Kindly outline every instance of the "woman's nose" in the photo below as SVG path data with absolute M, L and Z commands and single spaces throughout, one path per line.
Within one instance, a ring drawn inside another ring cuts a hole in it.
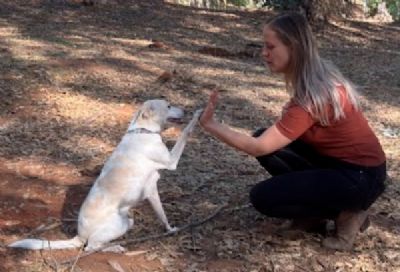
M 261 53 L 261 55 L 264 57 L 268 57 L 268 51 L 264 46 Z

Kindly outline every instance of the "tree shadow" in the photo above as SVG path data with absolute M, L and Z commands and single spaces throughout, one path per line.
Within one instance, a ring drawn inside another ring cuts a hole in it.
M 69 235 L 73 236 L 77 235 L 77 228 L 78 216 L 80 208 L 87 195 L 88 194 L 92 184 L 83 186 L 84 185 L 81 184 L 69 186 L 66 192 L 66 200 L 63 205 L 61 213 L 61 217 L 64 222 L 63 223 L 62 228 L 63 232 Z M 96 176 L 92 176 L 94 181 Z
M 17 264 L 29 254 L 29 250 L 7 248 L 6 245 L 14 241 L 9 238 L 16 236 L 20 239 L 31 237 L 39 237 L 45 231 L 44 229 L 50 225 L 54 224 L 54 220 L 57 216 L 57 212 L 54 207 L 49 204 L 50 199 L 43 200 L 43 195 L 54 193 L 58 189 L 51 182 L 23 175 L 17 171 L 6 170 L 1 164 L 0 171 L 1 176 L 0 211 L 0 232 L 2 236 L 2 247 L 4 247 L 0 253 L 0 271 L 15 271 Z

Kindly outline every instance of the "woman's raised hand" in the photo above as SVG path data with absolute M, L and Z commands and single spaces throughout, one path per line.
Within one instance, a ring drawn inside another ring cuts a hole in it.
M 218 99 L 218 90 L 213 90 L 213 91 L 210 96 L 207 104 L 201 116 L 199 121 L 201 126 L 206 129 L 215 122 L 214 118 L 214 113 L 215 109 Z

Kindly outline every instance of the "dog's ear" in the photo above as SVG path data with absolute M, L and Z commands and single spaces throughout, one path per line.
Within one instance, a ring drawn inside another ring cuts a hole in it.
M 155 112 L 155 108 L 154 105 L 150 104 L 151 105 L 146 105 L 143 109 L 141 113 L 141 118 L 146 120 L 151 118 L 153 117 Z

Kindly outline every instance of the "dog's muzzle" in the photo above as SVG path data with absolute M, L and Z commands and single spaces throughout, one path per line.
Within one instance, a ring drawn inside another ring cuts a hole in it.
M 180 122 L 184 115 L 184 111 L 181 109 L 176 107 L 172 107 L 172 105 L 168 110 L 167 121 L 172 122 Z

